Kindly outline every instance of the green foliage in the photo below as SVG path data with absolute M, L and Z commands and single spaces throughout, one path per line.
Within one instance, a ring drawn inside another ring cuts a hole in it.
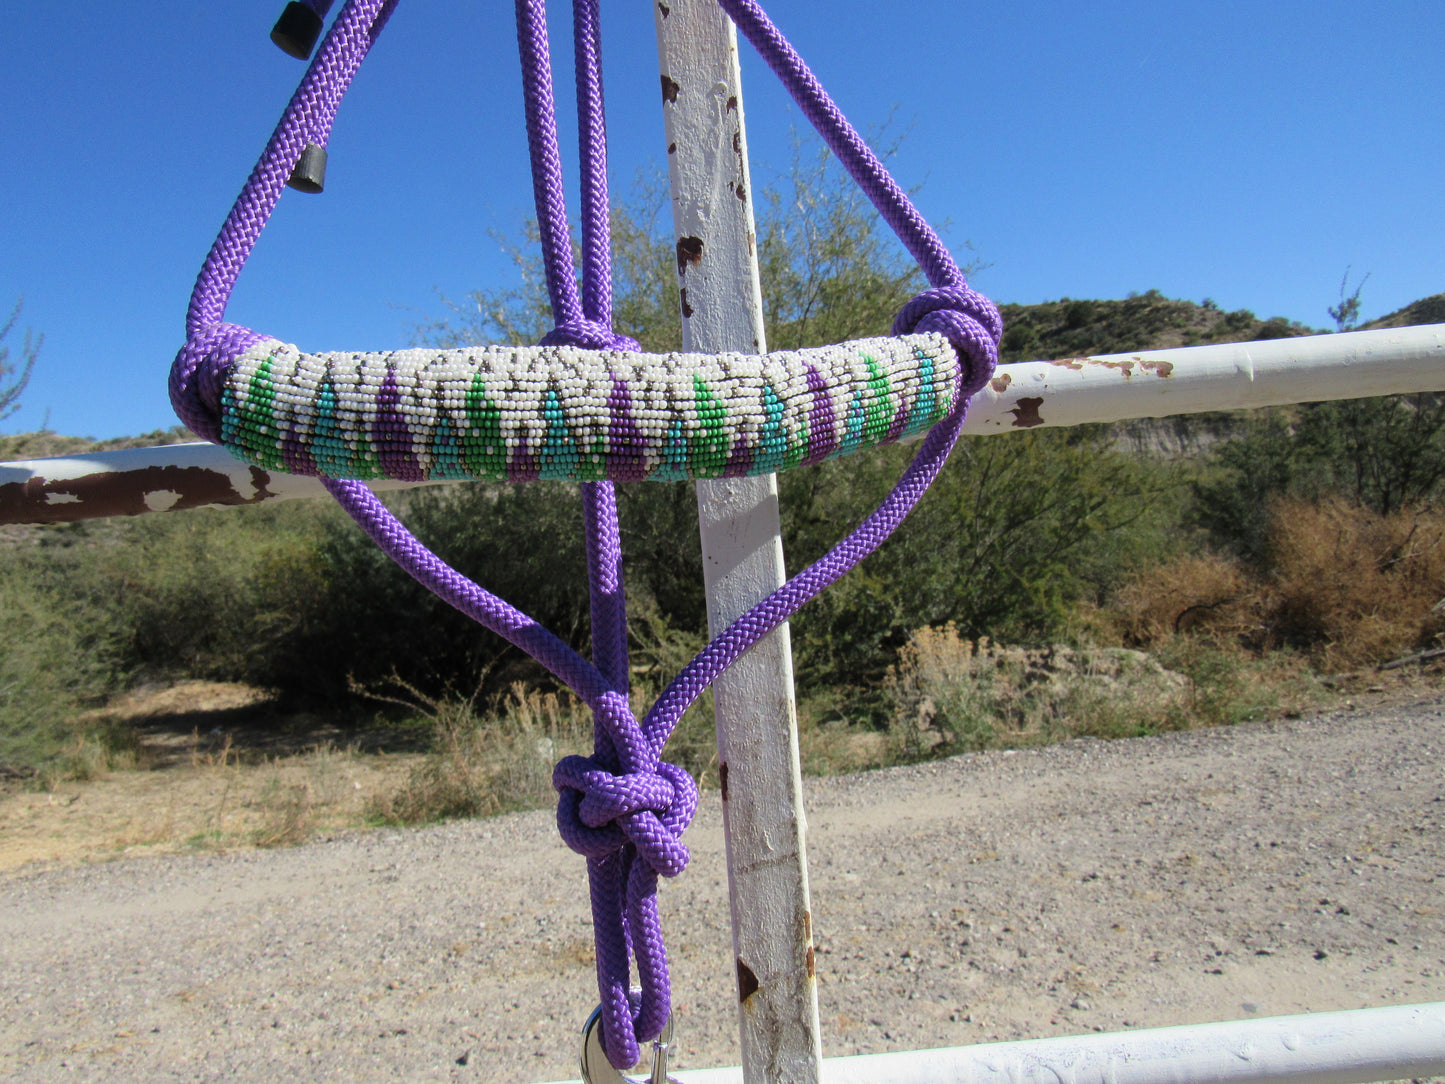
M 820 143 L 797 140 L 787 175 L 763 187 L 754 202 L 764 313 L 770 350 L 790 349 L 888 333 L 897 311 L 927 283 L 860 191 Z M 666 352 L 681 348 L 679 288 L 665 179 L 656 174 L 641 174 L 627 200 L 612 209 L 614 327 L 637 339 L 645 351 Z M 510 286 L 471 292 L 464 304 L 448 303 L 450 313 L 415 329 L 422 342 L 443 347 L 482 342 L 535 342 L 552 326 L 535 221 L 527 221 L 518 240 L 496 238 L 510 254 L 520 281 Z M 900 140 L 883 138 L 878 152 L 887 160 L 896 151 Z M 980 265 L 970 262 L 963 270 L 970 274 Z
M 1203 476 L 1195 483 L 1195 517 L 1219 546 L 1258 565 L 1266 558 L 1271 502 L 1287 497 L 1315 500 L 1337 494 L 1382 516 L 1435 502 L 1445 481 L 1445 397 L 1435 393 L 1420 394 L 1306 404 L 1296 408 L 1258 412 L 1245 422 L 1244 434 L 1215 448 Z
M 1348 266 L 1341 280 L 1339 305 L 1328 307 L 1329 314 L 1336 324 L 1337 331 L 1342 332 L 1353 330 L 1359 322 L 1360 303 L 1360 294 L 1366 281 L 1370 277 L 1368 272 L 1359 282 L 1352 293 L 1346 294 L 1350 270 Z
M 34 554 L 18 554 L 11 550 L 0 567 L 0 671 L 0 772 L 30 773 L 54 763 L 68 744 L 80 742 L 84 734 L 72 724 L 79 713 L 110 687 L 112 676 L 105 644 L 100 640 L 94 614 L 56 590 L 57 569 Z
M 1032 305 L 1000 305 L 1006 329 L 1001 346 L 1001 361 L 1008 362 L 1039 359 L 1057 359 L 1222 342 L 1247 341 L 1311 334 L 1313 330 L 1278 317 L 1262 321 L 1248 310 L 1222 311 L 1208 299 L 1203 305 L 1166 298 L 1156 289 L 1121 300 L 1062 300 Z
M 19 400 L 30 380 L 44 337 L 32 339 L 31 331 L 27 330 L 17 358 L 11 361 L 11 348 L 5 341 L 16 326 L 23 303 L 23 298 L 17 301 L 9 317 L 0 327 L 0 421 L 9 416 L 19 409 Z
M 1135 565 L 1170 549 L 1172 515 L 1183 495 L 1174 471 L 1166 465 L 1139 461 L 1115 449 L 1102 427 L 1067 430 L 1036 430 L 1000 438 L 966 438 L 918 508 L 881 550 L 795 618 L 795 664 L 801 686 L 876 686 L 898 647 L 914 628 L 953 622 L 967 635 L 1035 641 L 1064 633 L 1076 602 L 1101 596 Z M 782 476 L 786 552 L 794 569 L 817 558 L 884 496 L 901 472 L 908 449 L 891 449 Z

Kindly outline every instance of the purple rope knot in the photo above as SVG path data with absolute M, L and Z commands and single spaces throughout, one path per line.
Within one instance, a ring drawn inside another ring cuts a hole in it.
M 998 348 L 1002 330 L 1002 318 L 993 302 L 965 285 L 929 289 L 910 300 L 896 316 L 892 331 L 894 335 L 934 332 L 944 335 L 955 348 L 965 369 L 961 391 L 965 399 L 980 391 L 991 378 L 998 359 Z
M 571 346 L 589 350 L 612 350 L 624 352 L 641 352 L 641 345 L 637 340 L 615 332 L 606 324 L 582 317 L 561 322 L 541 339 L 540 346 Z
M 645 864 L 661 876 L 674 877 L 684 870 L 691 854 L 681 839 L 695 812 L 699 794 L 690 773 L 671 763 L 659 761 L 655 770 L 616 774 L 600 766 L 595 757 L 572 756 L 564 757 L 554 769 L 553 784 L 559 795 L 557 818 L 560 832 L 568 847 L 589 858 L 603 858 L 620 850 L 630 841 Z
M 191 336 L 178 353 L 169 375 L 169 393 L 174 410 L 186 426 L 202 438 L 217 443 L 221 442 L 221 391 L 227 371 L 247 348 L 270 338 L 242 326 L 216 322 Z

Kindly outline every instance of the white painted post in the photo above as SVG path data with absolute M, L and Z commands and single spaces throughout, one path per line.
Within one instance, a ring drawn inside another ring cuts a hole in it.
M 805 850 L 805 831 L 789 636 L 785 624 L 742 657 L 714 686 L 735 957 L 737 970 L 742 1069 L 748 1084 L 783 1082 L 817 1084 L 821 1052 Z M 735 31 L 713 0 L 654 0 L 675 229 L 684 350 L 759 353 L 766 351 Z M 709 625 L 715 635 L 785 581 L 776 479 L 770 476 L 697 483 Z

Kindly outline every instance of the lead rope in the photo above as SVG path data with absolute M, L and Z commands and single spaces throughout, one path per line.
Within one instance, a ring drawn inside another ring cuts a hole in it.
M 678 875 L 689 857 L 681 838 L 696 809 L 697 787 L 687 772 L 660 759 L 662 748 L 684 711 L 727 666 L 880 545 L 910 511 L 942 467 L 960 431 L 969 397 L 988 381 L 996 361 L 1001 322 L 993 304 L 970 289 L 945 247 L 827 95 L 801 59 L 752 0 L 718 1 L 789 89 L 800 107 L 923 269 L 932 287 L 903 307 L 892 333 L 941 332 L 956 349 L 962 384 L 952 410 L 931 429 L 895 488 L 861 524 L 825 555 L 739 618 L 689 662 L 639 723 L 628 704 L 627 628 L 615 494 L 610 481 L 582 483 L 594 659 L 590 662 L 534 620 L 447 565 L 422 545 L 360 481 L 323 477 L 326 487 L 385 552 L 437 596 L 534 657 L 579 695 L 593 712 L 595 748 L 591 757 L 565 757 L 555 768 L 559 830 L 569 846 L 587 857 L 605 1049 L 610 1064 L 620 1069 L 637 1063 L 640 1043 L 657 1039 L 670 1015 L 670 980 L 656 902 L 656 877 Z M 172 399 L 182 420 L 197 434 L 219 442 L 221 385 L 240 354 L 269 338 L 223 320 L 234 282 L 286 184 L 317 192 L 324 151 L 339 101 L 395 6 L 396 0 L 346 0 L 220 232 L 199 274 L 187 316 L 187 340 L 171 372 Z M 582 289 L 575 278 L 557 140 L 544 0 L 516 0 L 532 171 L 547 282 L 556 325 L 542 345 L 637 352 L 637 342 L 612 332 L 608 197 L 597 0 L 573 0 L 582 187 Z M 308 55 L 330 0 L 289 4 L 284 16 L 300 26 L 284 32 L 294 55 Z M 278 455 L 288 467 L 305 459 L 281 441 Z M 630 960 L 636 959 L 640 993 L 630 989 Z

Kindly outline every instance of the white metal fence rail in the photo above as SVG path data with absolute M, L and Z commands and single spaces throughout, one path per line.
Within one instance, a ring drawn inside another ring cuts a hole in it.
M 1030 361 L 999 366 L 994 380 L 972 403 L 963 433 L 975 436 L 1006 433 L 1036 426 L 1063 426 L 1347 398 L 1445 390 L 1445 328 L 1443 324 L 1047 361 Z M 266 501 L 329 496 L 317 479 L 269 472 L 242 462 L 216 444 L 192 443 L 0 463 L 0 524 L 58 522 L 209 506 L 249 505 Z M 376 490 L 397 490 L 416 483 L 377 482 Z

